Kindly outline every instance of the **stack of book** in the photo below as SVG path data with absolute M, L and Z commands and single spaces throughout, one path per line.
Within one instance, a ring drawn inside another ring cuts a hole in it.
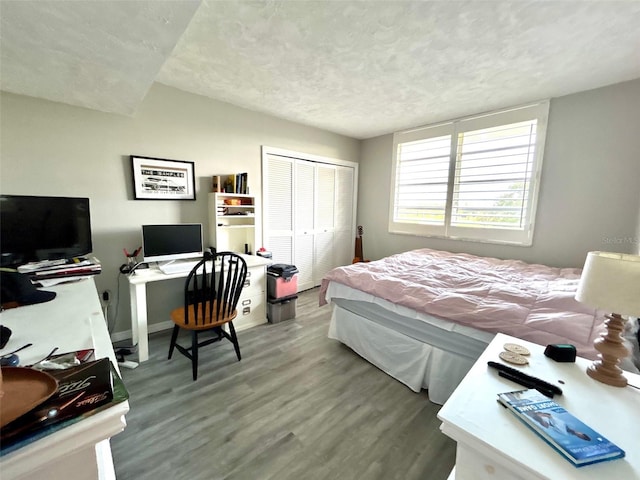
M 248 173 L 244 172 L 231 175 L 223 175 L 225 176 L 215 175 L 212 178 L 212 192 L 221 193 L 244 194 L 249 194 L 248 179 Z
M 29 276 L 32 281 L 77 277 L 95 275 L 101 273 L 101 265 L 98 259 L 94 257 L 76 257 L 76 258 L 56 260 L 51 260 L 29 263 L 18 267 L 18 272 Z

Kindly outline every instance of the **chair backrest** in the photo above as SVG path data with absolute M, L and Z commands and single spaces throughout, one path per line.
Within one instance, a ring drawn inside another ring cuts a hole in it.
M 186 279 L 184 296 L 185 302 L 185 324 L 202 325 L 208 320 L 213 322 L 231 316 L 236 309 L 247 275 L 247 266 L 245 260 L 238 254 L 231 252 L 223 252 L 213 253 L 205 252 L 203 258 L 192 270 Z

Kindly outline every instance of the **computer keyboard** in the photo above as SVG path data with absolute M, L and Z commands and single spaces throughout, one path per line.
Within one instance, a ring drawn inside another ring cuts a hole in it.
M 169 274 L 188 273 L 198 264 L 200 260 L 181 260 L 168 263 L 158 264 L 158 267 L 163 274 Z

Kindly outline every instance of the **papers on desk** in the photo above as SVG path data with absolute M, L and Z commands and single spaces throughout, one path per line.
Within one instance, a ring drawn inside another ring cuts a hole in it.
M 86 276 L 70 276 L 72 277 L 67 277 L 47 279 L 37 279 L 37 283 L 44 288 L 50 287 L 61 284 L 67 283 L 71 283 L 80 281 L 85 280 L 89 277 Z
M 40 283 L 44 280 L 58 279 L 89 276 L 101 273 L 101 263 L 96 257 L 80 257 L 77 258 L 29 263 L 18 267 L 18 272 L 29 276 L 32 281 Z

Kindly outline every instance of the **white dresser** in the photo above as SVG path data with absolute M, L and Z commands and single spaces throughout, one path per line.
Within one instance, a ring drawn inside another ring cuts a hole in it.
M 49 302 L 6 310 L 0 314 L 0 323 L 10 328 L 13 332 L 9 342 L 3 351 L 10 351 L 28 343 L 34 344 L 19 353 L 21 366 L 33 363 L 43 358 L 54 348 L 60 353 L 90 348 L 95 349 L 96 358 L 109 357 L 117 365 L 93 278 L 89 278 L 78 282 L 44 289 L 57 292 L 57 296 Z M 129 410 L 129 403 L 125 401 L 18 449 L 0 458 L 0 476 L 3 480 L 32 479 L 62 479 L 66 480 L 115 479 L 115 475 L 109 441 L 111 437 L 122 431 L 126 426 L 125 415 Z
M 441 431 L 457 442 L 456 466 L 449 479 L 454 480 L 594 480 L 609 479 L 640 480 L 640 442 L 637 429 L 640 424 L 640 390 L 630 386 L 623 388 L 609 386 L 589 378 L 584 370 L 592 362 L 578 356 L 575 363 L 557 363 L 543 355 L 544 347 L 498 333 L 437 415 L 442 420 Z M 496 401 L 496 394 L 526 388 L 498 376 L 497 371 L 487 366 L 487 361 L 500 361 L 498 357 L 505 343 L 516 343 L 526 346 L 531 352 L 528 366 L 519 369 L 529 374 L 556 384 L 564 391 L 553 399 L 579 419 L 626 451 L 626 458 L 576 468 Z M 630 384 L 640 387 L 640 375 L 625 372 Z

